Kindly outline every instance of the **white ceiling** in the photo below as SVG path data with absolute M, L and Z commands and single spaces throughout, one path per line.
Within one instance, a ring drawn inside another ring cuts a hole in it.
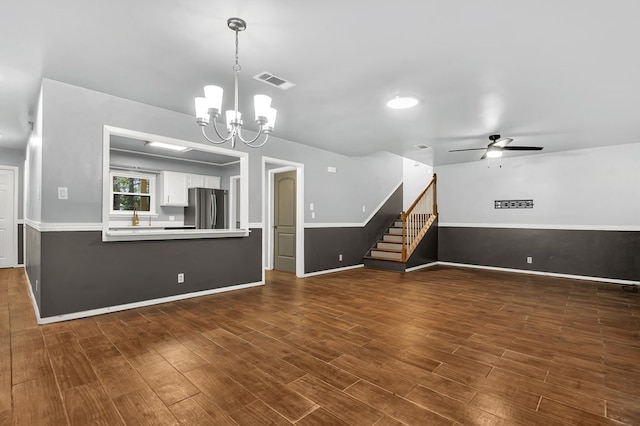
M 0 23 L 0 147 L 24 147 L 42 76 L 193 115 L 193 99 L 205 84 L 219 84 L 225 88 L 225 105 L 229 105 L 233 79 L 234 33 L 226 27 L 226 19 L 235 15 L 247 20 L 248 30 L 240 34 L 241 93 L 240 110 L 251 116 L 252 95 L 260 91 L 271 96 L 279 114 L 274 136 L 348 155 L 359 155 L 385 150 L 434 165 L 478 160 L 482 152 L 448 153 L 449 149 L 486 146 L 490 134 L 497 132 L 515 139 L 512 145 L 544 145 L 543 153 L 589 147 L 640 142 L 640 54 L 640 0 L 519 0 L 394 0 L 307 1 L 293 0 L 182 1 L 168 0 L 3 0 Z M 387 99 L 398 93 L 416 94 L 423 102 L 413 110 L 391 111 L 384 106 Z M 253 75 L 266 70 L 297 84 L 286 92 L 253 80 Z M 504 156 L 533 155 L 537 153 L 507 152 Z M 420 151 L 414 145 L 422 143 L 433 148 Z

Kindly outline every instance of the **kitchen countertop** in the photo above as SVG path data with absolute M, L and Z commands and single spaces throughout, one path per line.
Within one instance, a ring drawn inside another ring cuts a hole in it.
M 250 230 L 245 229 L 169 229 L 140 226 L 131 227 L 124 228 L 111 228 L 103 232 L 103 236 L 102 240 L 106 242 L 115 241 L 165 240 L 184 239 L 199 239 L 216 238 L 245 237 L 249 235 Z

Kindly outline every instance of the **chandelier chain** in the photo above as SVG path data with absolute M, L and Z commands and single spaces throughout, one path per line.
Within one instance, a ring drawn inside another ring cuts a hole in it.
M 233 68 L 234 72 L 238 72 L 242 69 L 239 63 L 239 52 L 238 31 L 237 29 L 233 32 L 235 32 L 235 64 Z

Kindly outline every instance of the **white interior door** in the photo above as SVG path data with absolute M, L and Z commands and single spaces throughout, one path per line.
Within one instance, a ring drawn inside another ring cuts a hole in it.
M 15 189 L 16 175 L 14 170 L 0 168 L 0 268 L 15 267 L 17 262 L 16 226 L 15 207 Z

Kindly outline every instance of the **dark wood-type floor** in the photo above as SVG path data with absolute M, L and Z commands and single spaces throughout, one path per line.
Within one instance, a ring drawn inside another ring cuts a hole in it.
M 266 286 L 43 326 L 37 326 L 21 268 L 0 270 L 0 424 L 35 425 L 174 425 L 385 425 L 556 425 L 640 424 L 640 293 L 625 293 L 616 285 L 475 270 L 442 267 L 405 274 L 361 269 L 301 280 L 284 273 L 269 273 Z

